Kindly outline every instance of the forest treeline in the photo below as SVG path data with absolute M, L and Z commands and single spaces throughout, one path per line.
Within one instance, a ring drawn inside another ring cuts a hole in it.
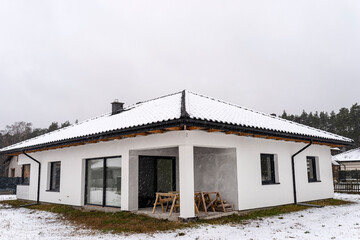
M 16 122 L 11 125 L 7 125 L 5 129 L 4 130 L 0 130 L 0 148 L 8 146 L 28 139 L 54 131 L 58 129 L 66 127 L 71 125 L 69 121 L 65 121 L 64 123 L 52 122 L 48 128 L 34 128 L 32 123 L 25 122 L 21 121 L 22 122 Z
M 10 125 L 7 125 L 5 129 L 0 131 L 0 148 L 1 148 L 23 141 L 43 134 L 51 132 L 64 127 L 70 126 L 70 122 L 68 121 L 59 124 L 58 122 L 52 122 L 48 128 L 34 128 L 32 123 L 25 122 L 21 121 L 22 122 L 16 122 Z M 0 156 L 0 176 L 7 176 L 7 164 L 3 164 L 7 156 Z
M 301 115 L 288 114 L 285 110 L 280 117 L 289 120 L 293 121 L 316 128 L 333 133 L 353 139 L 355 141 L 355 145 L 346 149 L 360 147 L 360 106 L 356 103 L 349 108 L 341 108 L 338 113 L 331 111 L 330 113 L 326 112 L 313 112 L 308 113 L 304 110 Z
M 349 108 L 341 108 L 336 114 L 335 111 L 327 112 L 312 112 L 308 113 L 304 110 L 301 115 L 288 114 L 285 110 L 280 117 L 316 128 L 354 139 L 355 145 L 346 149 L 347 150 L 356 147 L 360 147 L 360 106 L 356 103 Z M 0 148 L 8 146 L 43 134 L 51 132 L 55 130 L 69 126 L 71 122 L 67 121 L 63 123 L 53 122 L 46 128 L 34 128 L 32 123 L 24 122 L 16 122 L 7 126 L 4 130 L 0 130 Z M 0 177 L 4 169 L 4 164 L 2 164 L 5 158 L 4 156 L 0 156 Z
M 289 120 L 293 121 L 316 128 L 350 138 L 355 140 L 355 147 L 360 147 L 360 106 L 356 103 L 349 108 L 341 108 L 336 114 L 334 110 L 329 113 L 323 111 L 321 112 L 312 112 L 308 113 L 304 110 L 300 115 L 289 114 L 284 110 L 280 117 Z M 7 125 L 5 129 L 0 131 L 0 148 L 14 144 L 21 141 L 54 131 L 55 130 L 66 127 L 70 125 L 69 121 L 62 122 L 64 123 L 53 122 L 46 128 L 34 128 L 32 123 L 24 122 L 16 122 L 10 125 Z

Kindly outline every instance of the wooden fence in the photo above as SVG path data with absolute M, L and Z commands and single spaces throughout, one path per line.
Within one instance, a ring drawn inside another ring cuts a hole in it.
M 360 193 L 360 183 L 358 182 L 344 182 L 342 183 L 335 183 L 334 186 L 334 190 L 335 192 L 346 193 Z

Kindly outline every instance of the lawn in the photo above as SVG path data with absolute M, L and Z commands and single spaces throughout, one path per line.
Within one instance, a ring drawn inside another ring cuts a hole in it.
M 130 212 L 120 212 L 112 213 L 97 211 L 92 211 L 75 208 L 69 206 L 54 204 L 41 204 L 39 205 L 28 206 L 25 208 L 60 214 L 64 220 L 68 221 L 80 228 L 98 230 L 105 232 L 129 234 L 132 233 L 151 233 L 189 228 L 199 227 L 203 225 L 244 224 L 251 220 L 274 216 L 279 216 L 280 220 L 282 214 L 291 213 L 311 208 L 309 206 L 293 205 L 287 205 L 257 210 L 249 211 L 217 219 L 207 220 L 200 220 L 196 222 L 190 223 L 175 222 L 166 220 L 161 220 L 142 215 L 135 214 Z M 311 204 L 326 206 L 333 206 L 350 204 L 352 202 L 336 199 L 329 199 L 325 200 L 311 202 Z M 0 204 L 7 205 L 17 208 L 22 205 L 28 204 L 31 202 L 16 200 L 7 200 L 5 201 L 0 201 Z

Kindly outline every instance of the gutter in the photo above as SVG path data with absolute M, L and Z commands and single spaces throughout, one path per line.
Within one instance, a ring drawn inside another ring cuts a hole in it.
M 295 169 L 295 164 L 294 160 L 295 156 L 299 154 L 312 145 L 312 140 L 310 140 L 310 143 L 304 147 L 294 154 L 292 155 L 291 159 L 292 169 L 293 185 L 294 204 L 298 205 L 297 198 L 296 186 Z
M 31 156 L 29 155 L 24 151 L 22 151 L 23 154 L 29 158 L 37 163 L 38 163 L 38 178 L 37 195 L 37 203 L 35 204 L 31 204 L 25 205 L 23 206 L 36 205 L 40 203 L 39 199 L 40 195 L 40 184 L 41 168 L 41 163 L 37 160 Z M 21 207 L 23 207 L 22 205 Z

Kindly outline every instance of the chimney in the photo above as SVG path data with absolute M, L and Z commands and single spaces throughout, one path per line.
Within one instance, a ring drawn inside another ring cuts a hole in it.
M 123 107 L 124 103 L 119 102 L 118 99 L 115 99 L 114 102 L 110 103 L 112 104 L 112 115 L 119 113 L 123 111 Z

